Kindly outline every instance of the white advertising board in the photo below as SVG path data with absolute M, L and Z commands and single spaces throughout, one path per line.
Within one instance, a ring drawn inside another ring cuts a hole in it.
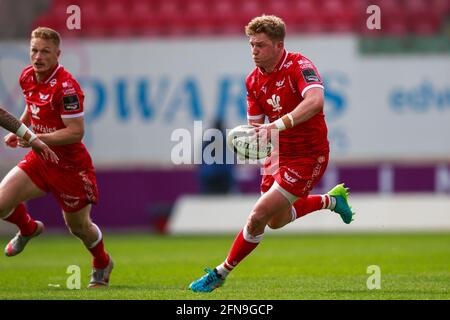
M 244 80 L 253 67 L 247 38 L 209 39 L 101 41 L 63 42 L 61 63 L 79 80 L 85 92 L 86 126 L 85 141 L 97 166 L 118 166 L 151 165 L 172 166 L 171 151 L 178 142 L 170 139 L 176 128 L 185 128 L 193 134 L 194 120 L 203 120 L 203 130 L 211 125 L 215 118 L 222 117 L 229 128 L 246 121 L 246 96 Z M 346 161 L 363 161 L 401 159 L 450 159 L 450 56 L 360 56 L 355 37 L 327 37 L 287 38 L 286 44 L 287 51 L 300 51 L 314 62 L 325 80 L 326 112 L 333 159 Z M 23 100 L 17 82 L 21 69 L 28 63 L 27 42 L 3 42 L 0 47 L 0 104 L 18 116 L 23 109 Z M 15 160 L 23 153 L 8 151 L 1 145 L 0 154 L 2 161 Z M 199 141 L 201 137 L 192 137 L 192 142 Z

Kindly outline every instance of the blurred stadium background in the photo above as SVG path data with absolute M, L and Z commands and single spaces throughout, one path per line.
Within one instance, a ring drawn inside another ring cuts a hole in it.
M 450 1 L 446 0 L 313 0 L 96 0 L 0 0 L 0 104 L 19 117 L 24 103 L 16 80 L 28 61 L 28 42 L 30 31 L 37 26 L 50 26 L 59 31 L 63 37 L 61 63 L 79 80 L 86 93 L 86 135 L 84 140 L 93 157 L 98 173 L 100 201 L 93 211 L 98 224 L 109 230 L 138 230 L 155 233 L 167 233 L 181 212 L 198 211 L 196 203 L 213 203 L 204 210 L 211 217 L 238 214 L 236 224 L 224 222 L 217 231 L 233 230 L 244 223 L 249 208 L 258 195 L 260 175 L 257 166 L 232 166 L 223 171 L 234 179 L 221 190 L 212 190 L 208 182 L 210 171 L 217 175 L 217 168 L 186 164 L 175 165 L 170 157 L 176 142 L 171 135 L 176 128 L 185 128 L 191 132 L 195 146 L 201 144 L 202 136 L 194 133 L 194 121 L 201 120 L 203 131 L 219 120 L 229 129 L 246 121 L 245 76 L 253 67 L 243 27 L 253 17 L 263 13 L 280 15 L 287 24 L 286 48 L 290 51 L 300 51 L 315 62 L 326 83 L 326 114 L 332 151 L 330 167 L 316 192 L 323 192 L 338 182 L 345 181 L 351 188 L 362 228 L 379 231 L 406 227 L 414 229 L 450 229 Z M 48 228 L 59 229 L 65 227 L 52 196 L 29 202 L 32 215 L 45 221 Z M 207 229 L 204 218 L 194 214 L 179 223 L 173 232 L 199 232 Z M 2 177 L 22 157 L 24 150 L 10 150 L 1 145 L 0 152 Z M 372 3 L 381 7 L 381 30 L 368 30 L 366 9 Z M 69 30 L 66 26 L 68 5 L 77 4 L 81 10 L 81 30 Z M 344 228 L 336 219 L 323 230 Z M 205 198 L 198 195 L 216 192 L 229 194 Z M 1 223 L 0 230 L 10 235 L 9 226 Z M 240 204 L 230 213 L 226 203 Z M 359 230 L 357 219 L 352 230 Z M 222 179 L 212 178 L 216 186 Z M 315 226 L 320 230 L 325 224 Z

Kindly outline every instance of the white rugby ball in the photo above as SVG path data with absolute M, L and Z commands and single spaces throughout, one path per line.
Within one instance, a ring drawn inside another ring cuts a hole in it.
M 251 131 L 255 127 L 248 125 L 240 125 L 230 130 L 227 136 L 227 145 L 229 148 L 240 156 L 246 159 L 262 159 L 266 157 L 271 154 L 272 148 L 272 143 L 263 143 L 253 137 L 254 138 L 250 139 L 251 135 Z

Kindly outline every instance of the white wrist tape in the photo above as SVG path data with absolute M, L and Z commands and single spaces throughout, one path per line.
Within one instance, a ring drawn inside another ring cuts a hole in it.
M 279 131 L 285 130 L 286 128 L 286 127 L 282 118 L 280 118 L 275 121 L 274 122 L 274 123 Z
M 34 132 L 30 131 L 29 130 L 30 136 L 30 140 L 29 138 L 28 142 L 30 145 L 37 137 L 37 136 Z
M 26 127 L 26 125 L 22 123 L 18 130 L 17 130 L 15 134 L 20 137 L 23 138 L 27 132 L 29 133 L 30 137 L 28 141 L 28 143 L 30 143 L 36 139 L 37 137 L 35 133 L 34 133 Z
M 15 134 L 20 137 L 23 138 L 25 134 L 28 130 L 29 129 L 25 126 L 26 125 L 22 123 L 20 127 L 18 129 Z
M 291 113 L 288 113 L 287 116 L 289 119 L 291 123 L 291 127 L 294 127 L 294 121 L 293 117 Z
M 286 127 L 285 122 L 284 124 L 283 118 L 286 117 L 289 119 L 291 126 L 289 126 L 289 128 L 291 128 L 295 125 L 294 124 L 293 116 L 289 113 L 280 118 L 275 121 L 274 122 L 274 123 L 280 132 L 281 131 L 287 129 L 288 127 Z

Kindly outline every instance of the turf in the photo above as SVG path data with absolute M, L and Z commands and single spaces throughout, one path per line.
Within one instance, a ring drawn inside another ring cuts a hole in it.
M 90 266 L 90 256 L 77 239 L 70 237 L 44 234 L 31 242 L 24 252 L 17 257 L 0 257 L 0 299 L 168 299 L 172 300 L 209 299 L 257 300 L 340 299 L 450 299 L 450 233 L 415 234 L 289 235 L 268 234 L 261 245 L 247 259 L 243 261 L 229 277 L 223 287 L 208 294 L 194 293 L 186 289 L 190 282 L 203 274 L 203 266 L 213 267 L 224 260 L 234 235 L 208 236 L 153 236 L 140 234 L 126 235 L 107 235 L 106 244 L 115 261 L 116 266 L 111 278 L 111 288 L 104 290 L 89 290 L 85 288 L 89 280 Z M 67 275 L 66 270 L 69 265 L 78 265 L 81 269 L 81 290 L 69 290 L 66 286 Z M 366 284 L 369 275 L 366 268 L 371 265 L 378 265 L 381 270 L 381 289 L 368 290 Z M 0 244 L 6 244 L 7 238 L 0 238 Z

